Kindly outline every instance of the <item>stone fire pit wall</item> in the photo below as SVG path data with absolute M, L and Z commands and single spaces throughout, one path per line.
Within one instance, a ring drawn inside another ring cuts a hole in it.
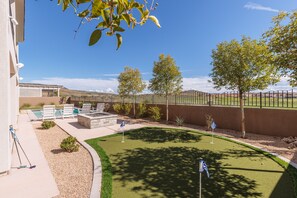
M 107 126 L 115 125 L 117 122 L 117 115 L 112 114 L 103 112 L 104 113 L 95 113 L 79 114 L 78 117 L 78 123 L 83 126 L 90 129 L 102 127 Z

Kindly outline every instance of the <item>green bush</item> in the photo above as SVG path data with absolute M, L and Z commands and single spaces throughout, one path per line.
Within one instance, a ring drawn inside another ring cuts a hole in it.
M 151 106 L 148 110 L 150 117 L 151 118 L 155 121 L 159 121 L 161 119 L 161 115 L 160 108 L 156 106 L 152 107 Z
M 137 118 L 144 117 L 145 117 L 147 109 L 146 104 L 147 103 L 139 103 L 136 110 L 137 110 L 136 116 Z
M 112 105 L 114 111 L 118 114 L 120 114 L 122 111 L 122 105 L 118 103 L 114 104 L 113 103 L 113 107 Z
M 54 127 L 56 125 L 54 121 L 43 121 L 42 126 L 41 124 L 42 128 L 43 129 L 48 129 Z
M 122 107 L 124 114 L 125 115 L 129 115 L 132 109 L 132 104 L 130 103 L 125 103 L 127 104 L 123 104 Z
M 21 107 L 20 109 L 27 109 L 31 107 L 31 105 L 27 103 L 24 103 Z
M 46 104 L 42 102 L 37 104 L 39 105 L 38 106 L 42 107 Z
M 83 104 L 83 102 L 81 101 L 79 102 L 78 103 L 78 107 L 81 108 L 82 108 Z
M 53 102 L 51 102 L 50 105 L 55 105 L 55 103 Z M 43 104 L 42 107 L 44 104 L 43 102 Z
M 177 116 L 176 117 L 176 122 L 177 126 L 183 126 L 184 120 L 184 118 Z
M 63 140 L 60 145 L 60 148 L 63 149 L 68 152 L 77 152 L 79 148 L 79 144 L 77 143 L 77 139 L 75 137 L 71 136 L 68 137 L 64 139 Z

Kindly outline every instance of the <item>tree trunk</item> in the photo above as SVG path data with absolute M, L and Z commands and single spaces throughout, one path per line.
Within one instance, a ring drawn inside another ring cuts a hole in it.
M 168 108 L 168 96 L 166 93 L 166 122 L 168 125 L 168 113 L 169 115 L 168 111 L 169 113 Z
M 136 116 L 136 96 L 134 94 L 134 100 L 133 107 L 134 119 Z
M 243 94 L 240 90 L 239 95 L 240 93 L 240 102 L 241 118 L 241 126 L 242 138 L 245 138 L 245 117 L 244 110 L 243 101 L 244 103 L 243 98 Z

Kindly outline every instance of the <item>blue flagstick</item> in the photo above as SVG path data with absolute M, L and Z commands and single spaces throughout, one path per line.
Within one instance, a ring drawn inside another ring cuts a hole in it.
M 120 124 L 120 128 L 122 131 L 123 136 L 122 137 L 122 141 L 120 142 L 124 143 L 125 141 L 124 133 L 125 121 L 124 121 Z
M 213 138 L 214 132 L 215 127 L 216 129 L 216 125 L 214 121 L 213 121 L 211 125 L 212 133 L 212 141 L 209 143 L 214 144 Z
M 200 174 L 199 179 L 199 198 L 201 198 L 201 193 L 202 195 L 201 191 L 202 187 L 202 172 L 203 172 L 205 171 L 209 179 L 209 174 L 208 169 L 206 163 L 202 160 L 204 159 L 200 159 L 199 164 L 199 176 Z

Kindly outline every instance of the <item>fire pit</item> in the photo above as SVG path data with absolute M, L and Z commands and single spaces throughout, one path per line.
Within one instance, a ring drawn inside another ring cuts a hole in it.
M 86 127 L 90 129 L 95 128 L 103 127 L 106 126 L 115 125 L 117 122 L 117 115 L 112 114 L 104 112 L 99 112 L 101 113 L 92 113 L 82 114 L 78 114 L 78 123 L 81 125 Z

